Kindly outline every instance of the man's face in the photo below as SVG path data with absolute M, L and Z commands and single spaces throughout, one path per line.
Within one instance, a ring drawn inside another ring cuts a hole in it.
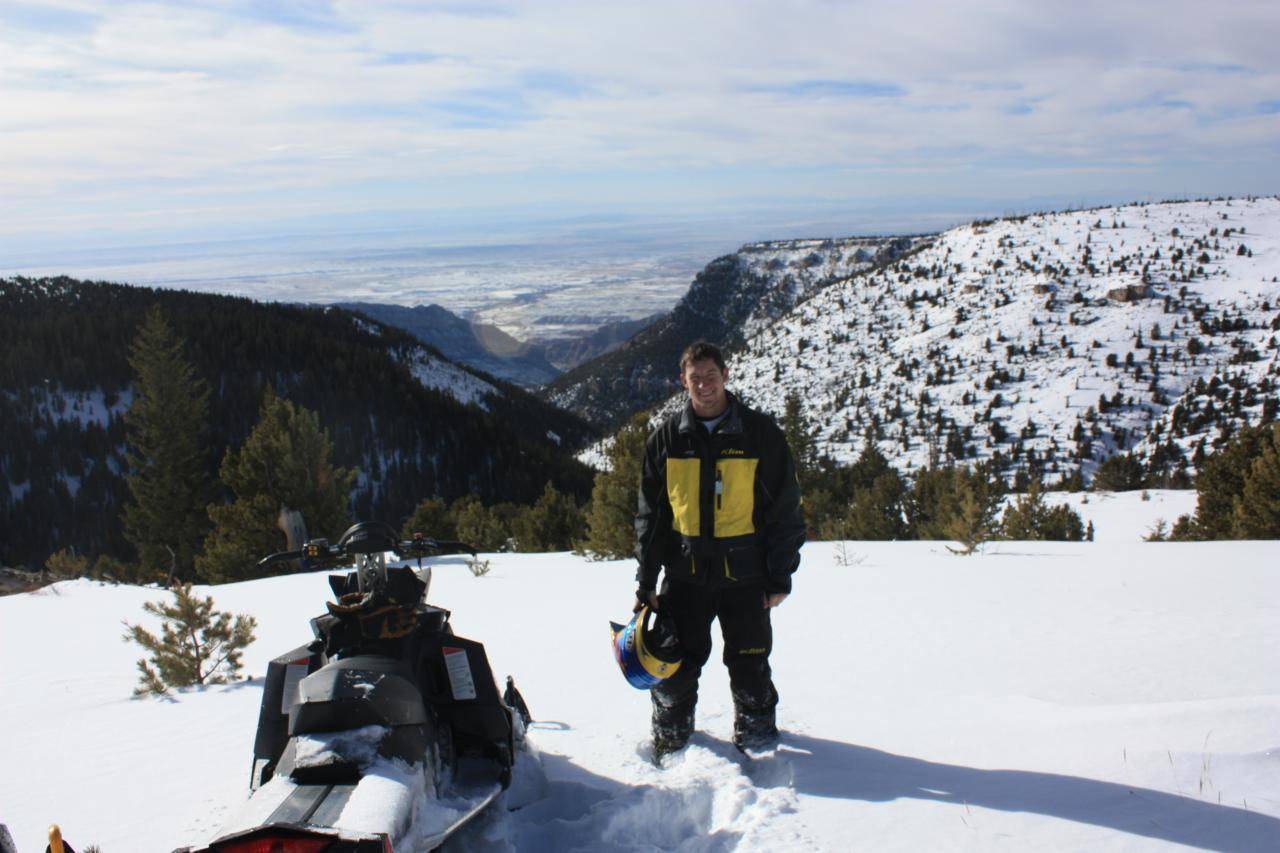
M 727 405 L 725 384 L 728 374 L 728 369 L 721 370 L 711 358 L 687 364 L 681 376 L 681 382 L 688 392 L 695 415 L 702 418 L 714 417 L 724 411 Z

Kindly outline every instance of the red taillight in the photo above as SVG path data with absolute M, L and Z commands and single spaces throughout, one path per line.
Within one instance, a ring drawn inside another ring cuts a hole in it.
M 216 849 L 218 853 L 324 853 L 334 839 L 321 837 L 280 836 L 282 837 L 263 837 L 232 842 L 220 845 Z

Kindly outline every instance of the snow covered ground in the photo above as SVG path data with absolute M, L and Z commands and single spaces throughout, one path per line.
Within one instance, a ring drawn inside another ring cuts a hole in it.
M 809 543 L 792 597 L 776 612 L 774 664 L 784 739 L 776 755 L 748 763 L 729 744 L 733 712 L 717 652 L 704 677 L 697 733 L 689 749 L 658 770 L 645 760 L 648 696 L 625 685 L 608 651 L 606 622 L 626 615 L 632 586 L 630 562 L 590 562 L 568 554 L 493 555 L 491 574 L 476 579 L 453 557 L 439 560 L 430 599 L 453 610 L 456 631 L 484 640 L 497 675 L 514 674 L 537 720 L 530 734 L 550 783 L 542 798 L 515 812 L 495 811 L 450 843 L 453 851 L 1004 850 L 1280 850 L 1280 542 L 1150 543 L 1139 541 L 1156 517 L 1172 518 L 1192 507 L 1184 494 L 1088 496 L 1099 541 L 1092 543 L 996 543 L 972 558 L 953 556 L 939 543 Z M 219 608 L 256 615 L 259 639 L 245 657 L 254 680 L 157 699 L 130 700 L 139 650 L 121 641 L 121 620 L 146 621 L 140 606 L 161 592 L 78 581 L 0 600 L 0 815 L 23 853 L 43 851 L 46 824 L 57 821 L 77 849 L 96 842 L 105 853 L 150 853 L 205 839 L 245 799 L 262 676 L 269 658 L 309 638 L 306 620 L 322 610 L 328 591 L 323 573 L 211 587 Z

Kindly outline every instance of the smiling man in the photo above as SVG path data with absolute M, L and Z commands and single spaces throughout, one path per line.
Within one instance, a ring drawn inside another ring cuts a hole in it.
M 678 672 L 652 688 L 654 757 L 658 758 L 684 747 L 693 730 L 699 676 L 711 653 L 711 623 L 719 619 L 735 711 L 734 744 L 743 750 L 768 747 L 777 740 L 776 707 L 778 700 L 768 659 L 773 645 L 770 611 L 788 596 L 805 534 L 795 469 L 784 435 L 771 418 L 742 404 L 725 388 L 729 373 L 719 348 L 701 340 L 687 347 L 680 360 L 680 379 L 689 396 L 687 406 L 663 422 L 647 439 L 642 466 L 636 527 L 639 564 L 636 608 L 646 604 L 672 616 L 685 654 Z M 664 572 L 660 594 L 657 578 Z

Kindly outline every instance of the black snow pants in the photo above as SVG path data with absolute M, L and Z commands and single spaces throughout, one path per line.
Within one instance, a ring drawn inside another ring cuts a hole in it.
M 776 737 L 775 711 L 778 700 L 768 660 L 772 646 L 771 611 L 763 606 L 765 592 L 761 583 L 719 588 L 668 580 L 664 581 L 660 604 L 673 616 L 684 654 L 678 672 L 651 689 L 654 741 L 670 746 L 683 745 L 693 730 L 699 676 L 711 653 L 711 623 L 718 618 L 724 643 L 723 662 L 727 666 L 735 712 L 735 742 L 754 741 Z

